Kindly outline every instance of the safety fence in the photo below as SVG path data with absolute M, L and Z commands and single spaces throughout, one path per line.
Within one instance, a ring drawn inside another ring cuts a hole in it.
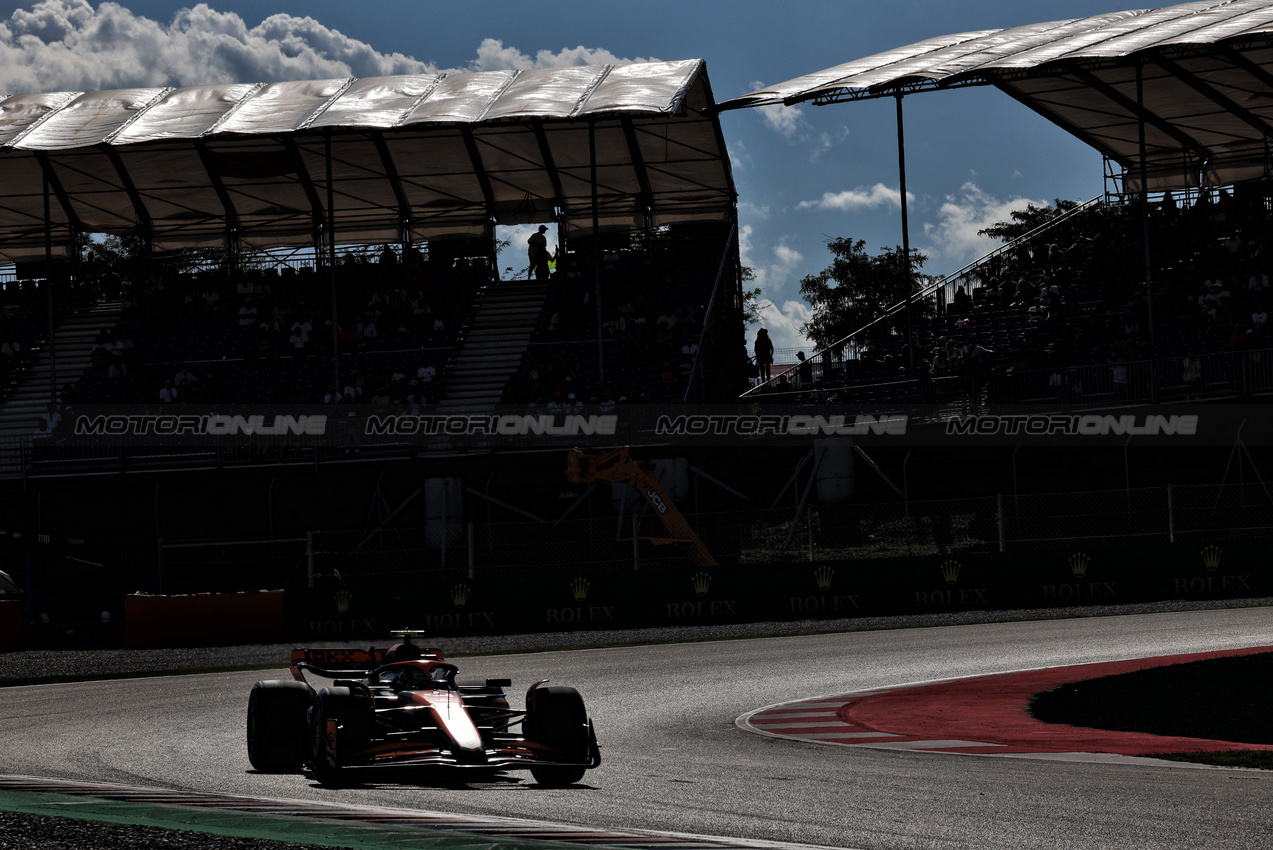
M 987 554 L 1265 537 L 1273 535 L 1273 492 L 1261 481 L 1218 485 L 1173 486 L 1071 493 L 1017 494 L 951 500 L 788 506 L 734 512 L 688 513 L 685 518 L 704 546 L 696 552 L 686 538 L 675 539 L 651 512 L 620 501 L 604 512 L 553 522 L 484 522 L 453 517 L 434 526 L 363 531 L 318 531 L 270 539 L 223 541 L 161 541 L 156 591 L 170 593 L 246 591 L 265 588 L 368 585 L 442 572 L 482 576 L 587 575 L 684 567 L 754 566 Z

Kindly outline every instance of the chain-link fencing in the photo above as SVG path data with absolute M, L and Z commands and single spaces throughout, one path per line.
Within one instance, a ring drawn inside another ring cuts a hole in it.
M 1163 487 L 1069 493 L 1008 495 L 936 501 L 787 506 L 745 511 L 688 513 L 679 533 L 648 509 L 617 510 L 553 522 L 464 522 L 454 517 L 444 525 L 400 529 L 389 526 L 371 531 L 326 531 L 269 540 L 161 543 L 160 590 L 170 593 L 249 590 L 330 581 L 355 584 L 463 569 L 471 575 L 554 575 L 693 566 L 821 562 L 1072 548 L 1076 546 L 1124 546 L 1208 538 L 1247 538 L 1273 535 L 1273 488 L 1257 483 Z
M 1219 537 L 1228 538 L 1247 538 L 1268 536 L 1273 528 L 1273 488 L 1262 482 L 1253 482 L 1214 486 L 1192 486 L 1171 488 L 1171 535 L 1173 540 Z
M 158 541 L 158 567 L 154 587 L 146 589 L 167 594 L 182 594 L 216 592 L 238 592 L 281 588 L 304 581 L 310 567 L 312 546 L 311 535 L 294 536 L 264 539 L 209 541 Z

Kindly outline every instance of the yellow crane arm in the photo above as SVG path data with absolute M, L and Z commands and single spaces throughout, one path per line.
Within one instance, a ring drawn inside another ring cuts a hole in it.
M 663 489 L 656 477 L 630 456 L 629 448 L 625 446 L 595 455 L 586 454 L 579 448 L 572 449 L 568 455 L 566 474 L 567 480 L 573 483 L 620 482 L 633 485 L 653 509 L 673 538 L 690 544 L 689 554 L 692 561 L 698 566 L 717 566 L 717 562 L 686 519 Z

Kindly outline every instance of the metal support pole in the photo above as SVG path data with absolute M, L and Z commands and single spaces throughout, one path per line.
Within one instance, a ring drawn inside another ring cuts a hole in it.
M 332 338 L 333 354 L 333 375 L 335 394 L 339 395 L 341 391 L 339 360 L 339 334 L 337 300 L 334 195 L 331 137 L 330 131 L 325 134 L 326 189 L 327 201 L 327 231 L 326 235 L 330 281 Z
M 1152 287 L 1152 263 L 1148 212 L 1147 153 L 1146 132 L 1143 108 L 1143 62 L 1138 62 L 1136 79 L 1138 114 L 1140 173 L 1140 201 L 1144 255 L 1144 271 L 1146 291 L 1147 321 L 1151 355 L 1155 350 L 1155 340 Z
M 909 494 L 907 469 L 910 455 L 908 451 L 903 462 L 903 487 L 904 509 L 904 518 L 909 519 Z
M 1167 511 L 1169 542 L 1175 543 L 1174 532 L 1174 501 L 1172 485 L 1169 483 L 1167 486 Z
M 800 514 L 806 506 L 809 495 L 816 481 L 817 473 L 822 457 L 822 452 L 819 446 L 814 445 L 814 460 L 809 479 L 800 498 L 795 515 L 781 550 L 786 551 L 791 543 L 800 519 Z
M 1019 534 L 1020 528 L 1019 489 L 1018 484 L 1017 465 L 1016 456 L 1022 444 L 1017 443 L 1011 455 L 1014 498 L 1014 512 L 1018 532 Z
M 154 518 L 157 547 L 157 558 L 159 566 L 160 583 L 159 592 L 162 593 L 163 581 L 163 544 L 159 497 L 160 489 L 160 485 L 156 483 L 154 491 Z
M 791 476 L 783 487 L 776 496 L 771 505 L 770 510 L 775 509 L 789 487 L 797 483 L 797 476 L 804 467 L 814 455 L 814 449 L 810 449 L 798 464 Z
M 440 557 L 441 561 L 441 567 L 445 569 L 446 563 L 447 539 L 449 532 L 449 519 L 448 515 L 449 489 L 450 483 L 449 479 L 444 479 L 444 487 L 442 513 L 442 527 Z
M 1132 437 L 1128 437 L 1124 445 L 1125 486 L 1125 496 L 1127 508 L 1128 522 L 1129 533 L 1132 529 L 1132 510 L 1130 492 L 1130 475 L 1129 452 L 1129 445 Z
M 1005 524 L 1003 506 L 1003 498 L 1002 494 L 997 494 L 997 509 L 999 542 L 999 552 L 1004 553 L 1006 538 L 1005 531 Z
M 595 132 L 595 122 L 589 121 L 590 178 L 592 187 L 592 216 L 594 267 L 594 293 L 596 320 L 598 372 L 599 389 L 604 387 L 604 356 L 602 319 L 601 288 L 602 255 L 601 253 L 599 227 L 597 155 Z
M 50 199 L 50 185 L 47 170 L 43 174 L 43 189 L 45 244 L 45 279 L 48 331 L 48 347 L 50 367 L 50 392 L 49 401 L 54 404 L 58 400 L 57 385 L 55 319 L 55 305 L 53 289 L 53 260 L 52 229 Z
M 631 516 L 633 555 L 634 572 L 640 569 L 639 540 L 638 536 L 639 528 L 639 516 L 634 512 Z
M 902 94 L 895 94 L 898 143 L 900 189 L 900 204 L 902 224 L 902 238 L 903 258 L 906 281 L 906 335 L 905 342 L 909 355 L 908 369 L 913 369 L 915 362 L 914 347 L 911 342 L 913 332 L 911 304 L 913 288 L 913 272 L 910 253 L 906 173 L 905 162 L 905 143 L 902 100 Z
M 814 557 L 814 548 L 812 522 L 812 508 L 811 504 L 806 504 L 807 529 L 808 539 L 808 553 L 809 561 L 813 563 Z
M 474 535 L 474 524 L 471 520 L 467 525 L 468 563 L 468 576 L 471 580 L 475 575 L 475 558 Z
M 313 531 L 306 531 L 306 538 L 307 579 L 307 587 L 311 589 L 314 587 L 314 559 L 313 536 Z

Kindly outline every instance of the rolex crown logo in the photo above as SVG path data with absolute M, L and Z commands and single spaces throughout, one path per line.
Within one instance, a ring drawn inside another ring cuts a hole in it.
M 1083 553 L 1076 553 L 1069 558 L 1069 567 L 1074 578 L 1081 578 L 1085 576 L 1090 559 L 1089 556 Z
M 946 583 L 952 585 L 957 582 L 961 567 L 960 562 L 953 560 L 949 560 L 941 564 L 940 569 Z
M 1208 545 L 1201 550 L 1202 555 L 1205 568 L 1209 571 L 1214 571 L 1219 567 L 1222 551 L 1218 546 L 1212 545 Z
M 814 571 L 814 575 L 820 590 L 827 591 L 830 587 L 835 571 L 828 566 L 824 565 Z
M 455 608 L 460 609 L 465 607 L 470 588 L 463 584 L 459 584 L 452 587 L 450 593 L 451 599 Z
M 586 579 L 581 577 L 574 580 L 570 585 L 575 601 L 581 602 L 586 600 L 588 592 L 591 583 Z
M 700 572 L 691 577 L 697 596 L 707 596 L 711 581 L 711 576 L 705 572 Z
M 337 613 L 342 615 L 347 613 L 352 599 L 352 594 L 348 591 L 343 589 L 336 591 L 333 595 L 333 599 Z

